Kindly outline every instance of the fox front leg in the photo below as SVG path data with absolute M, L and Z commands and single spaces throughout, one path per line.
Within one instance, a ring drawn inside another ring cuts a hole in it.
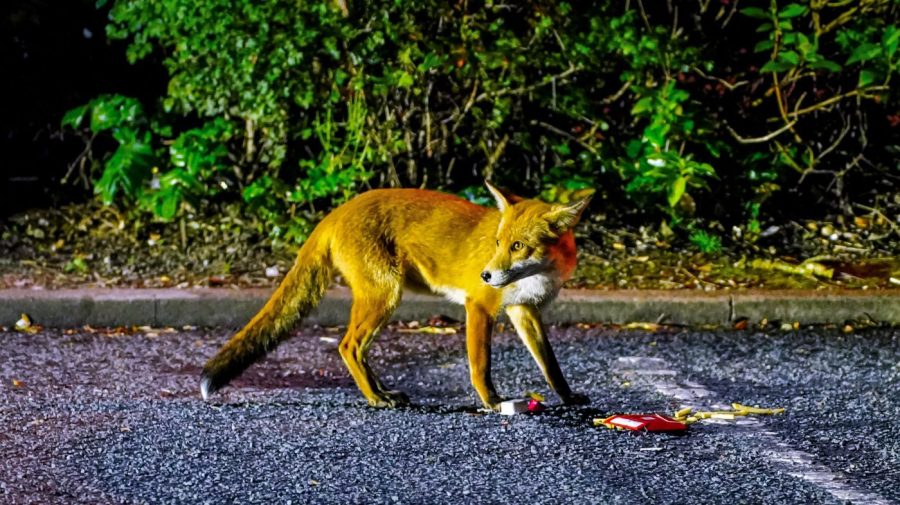
M 466 342 L 470 371 L 471 381 L 483 404 L 486 408 L 497 410 L 502 399 L 497 394 L 491 379 L 491 336 L 494 320 L 490 312 L 478 305 L 467 301 L 466 306 Z
M 506 307 L 506 312 L 516 329 L 517 333 L 539 366 L 547 382 L 565 404 L 578 405 L 590 403 L 586 395 L 572 392 L 561 370 L 542 324 L 538 308 L 531 305 L 511 305 Z

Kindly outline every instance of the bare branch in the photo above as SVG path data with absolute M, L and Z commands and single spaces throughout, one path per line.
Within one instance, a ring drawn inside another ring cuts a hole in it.
M 787 114 L 788 116 L 795 117 L 805 114 L 827 107 L 844 99 L 859 95 L 862 96 L 866 93 L 872 91 L 881 91 L 888 90 L 890 86 L 885 86 L 873 86 L 866 88 L 861 88 L 839 95 L 835 96 L 813 105 L 805 108 L 796 110 Z
M 492 176 L 494 167 L 506 148 L 509 138 L 508 133 L 503 136 L 489 157 L 484 172 L 484 177 L 489 180 Z
M 635 79 L 629 78 L 623 85 L 622 87 L 613 94 L 601 100 L 601 104 L 608 104 L 612 103 L 616 101 L 624 95 L 633 83 Z
M 490 99 L 492 99 L 507 95 L 519 95 L 526 94 L 532 91 L 548 85 L 559 79 L 563 79 L 581 70 L 581 68 L 576 66 L 570 66 L 568 69 L 560 73 L 545 78 L 540 82 L 531 85 L 513 89 L 506 88 L 491 92 L 484 92 L 475 97 L 474 101 L 479 102 Z
M 790 130 L 796 122 L 798 120 L 794 119 L 777 130 L 760 137 L 750 138 L 746 138 L 739 135 L 731 126 L 726 123 L 726 128 L 729 132 L 739 143 L 748 144 L 764 143 L 773 139 L 786 131 Z
M 539 125 L 552 132 L 557 134 L 568 138 L 574 141 L 586 149 L 594 155 L 598 154 L 596 148 L 576 137 L 567 132 L 547 123 L 540 121 L 531 121 L 531 125 Z
M 739 87 L 749 84 L 749 81 L 739 81 L 733 84 L 725 80 L 718 77 L 708 75 L 702 71 L 699 67 L 694 66 L 690 69 L 695 72 L 703 78 L 709 80 L 718 82 L 731 91 Z

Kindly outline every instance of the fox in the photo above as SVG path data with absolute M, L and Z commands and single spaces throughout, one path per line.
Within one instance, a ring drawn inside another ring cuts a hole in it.
M 376 189 L 359 194 L 324 217 L 299 250 L 294 264 L 263 308 L 206 363 L 201 374 L 201 394 L 204 401 L 289 337 L 293 325 L 315 308 L 331 284 L 334 272 L 339 272 L 353 294 L 347 330 L 337 349 L 361 394 L 372 407 L 394 408 L 409 405 L 410 400 L 405 393 L 385 387 L 367 362 L 367 352 L 401 300 L 404 289 L 436 293 L 465 307 L 465 341 L 471 383 L 485 409 L 497 410 L 502 400 L 491 379 L 491 339 L 495 321 L 503 309 L 552 390 L 565 405 L 587 404 L 588 396 L 571 391 L 558 363 L 541 318 L 541 310 L 555 298 L 576 267 L 576 248 L 573 230 L 590 201 L 591 195 L 569 204 L 551 204 L 535 199 L 526 199 L 484 181 L 496 204 L 496 208 L 477 205 L 463 198 L 442 192 L 414 188 Z

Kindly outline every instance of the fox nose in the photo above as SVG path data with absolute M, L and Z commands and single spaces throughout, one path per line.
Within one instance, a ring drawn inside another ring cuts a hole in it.
M 482 278 L 484 282 L 489 282 L 491 278 L 491 273 L 487 271 L 483 271 L 481 274 L 481 278 Z

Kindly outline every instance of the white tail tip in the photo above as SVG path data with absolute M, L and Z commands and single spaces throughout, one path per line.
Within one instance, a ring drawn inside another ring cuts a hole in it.
M 200 390 L 201 396 L 204 401 L 208 400 L 211 393 L 210 389 L 211 381 L 209 377 L 203 377 L 201 381 Z

